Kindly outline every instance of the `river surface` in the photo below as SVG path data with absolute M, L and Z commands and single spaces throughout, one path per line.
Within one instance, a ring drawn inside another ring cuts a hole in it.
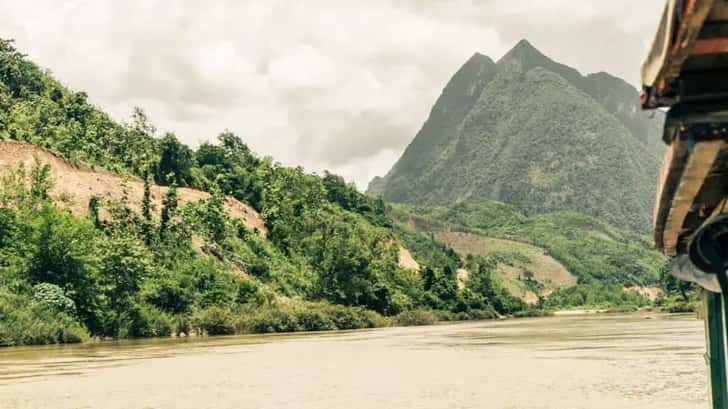
M 319 409 L 405 409 L 484 408 L 488 409 L 651 408 L 707 408 L 707 386 L 702 322 L 693 317 L 643 313 L 626 315 L 586 315 L 428 326 L 300 335 L 256 336 L 105 342 L 71 346 L 0 348 L 0 409 L 39 408 L 76 408 Z

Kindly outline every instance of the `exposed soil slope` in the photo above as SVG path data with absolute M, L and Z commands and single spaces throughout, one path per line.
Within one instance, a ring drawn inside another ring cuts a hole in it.
M 408 270 L 416 271 L 420 271 L 420 266 L 418 262 L 414 258 L 408 249 L 400 246 L 398 254 L 398 265 L 402 268 Z
M 69 209 L 75 216 L 84 217 L 88 214 L 89 199 L 93 196 L 99 197 L 102 203 L 112 201 L 119 201 L 126 195 L 133 211 L 140 212 L 144 188 L 143 180 L 135 177 L 124 176 L 91 167 L 84 164 L 72 164 L 51 152 L 32 145 L 9 141 L 0 141 L 0 177 L 22 164 L 29 170 L 36 158 L 42 163 L 50 165 L 53 184 L 50 194 L 51 198 L 57 205 Z M 242 220 L 248 228 L 255 230 L 264 239 L 267 233 L 263 219 L 253 208 L 233 198 L 227 197 L 225 207 L 230 216 Z M 177 193 L 180 205 L 210 198 L 208 193 L 188 188 L 178 188 Z M 151 189 L 153 213 L 157 218 L 161 210 L 163 197 L 169 188 L 152 184 Z
M 544 250 L 528 244 L 507 240 L 492 238 L 470 233 L 446 231 L 439 231 L 434 234 L 437 240 L 445 243 L 459 253 L 464 254 L 475 254 L 485 256 L 497 253 L 515 255 L 518 260 L 514 265 L 499 264 L 497 271 L 507 278 L 517 280 L 523 278 L 527 272 L 533 274 L 533 278 L 544 285 L 548 289 L 557 288 L 575 284 L 578 280 L 562 264 L 544 252 Z

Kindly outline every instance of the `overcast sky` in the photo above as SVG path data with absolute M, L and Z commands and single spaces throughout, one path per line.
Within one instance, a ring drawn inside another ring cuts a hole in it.
M 332 170 L 357 183 L 362 190 L 373 176 L 386 173 L 426 119 L 428 112 L 450 76 L 476 51 L 497 59 L 524 37 L 551 58 L 586 72 L 607 71 L 637 85 L 639 68 L 653 37 L 665 0 L 368 0 L 364 1 L 262 0 L 237 1 L 75 0 L 0 0 L 0 38 L 15 38 L 17 47 L 71 88 L 88 92 L 91 100 L 119 120 L 127 120 L 134 106 L 143 108 L 160 131 L 174 131 L 180 139 L 195 146 L 227 129 L 241 136 L 253 150 L 288 165 L 302 165 L 311 171 Z

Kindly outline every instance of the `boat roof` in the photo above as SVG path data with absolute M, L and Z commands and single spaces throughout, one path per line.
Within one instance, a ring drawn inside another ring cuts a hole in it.
M 663 140 L 668 145 L 658 186 L 654 215 L 654 246 L 667 255 L 673 256 L 686 252 L 689 243 L 698 229 L 728 209 L 726 194 L 728 190 L 728 44 L 728 0 L 668 0 L 651 50 L 642 68 L 643 93 L 641 102 L 645 109 L 665 107 L 669 108 L 666 118 Z
M 642 79 L 643 87 L 642 104 L 646 108 L 668 107 L 680 102 L 728 98 L 728 19 L 728 2 L 721 0 L 668 0 L 661 19 L 652 47 L 642 68 Z

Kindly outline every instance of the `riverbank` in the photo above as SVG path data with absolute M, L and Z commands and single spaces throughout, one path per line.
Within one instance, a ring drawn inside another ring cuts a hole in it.
M 508 316 L 500 315 L 492 309 L 473 309 L 456 313 L 447 311 L 420 309 L 408 310 L 393 316 L 385 316 L 365 308 L 336 305 L 323 302 L 313 302 L 289 299 L 281 299 L 264 306 L 245 306 L 236 308 L 213 306 L 182 316 L 160 316 L 151 321 L 144 336 L 126 338 L 139 339 L 177 337 L 286 333 L 345 330 L 391 327 L 423 326 L 440 323 L 553 316 L 551 311 L 533 309 L 518 311 Z M 0 347 L 27 345 L 68 344 L 98 341 L 104 338 L 93 337 L 73 326 L 74 336 L 68 336 L 70 330 L 64 327 L 64 322 L 58 322 L 55 326 L 31 325 L 30 321 L 20 321 L 12 328 L 0 329 Z
M 608 311 L 607 309 L 572 309 L 568 310 L 558 310 L 553 312 L 554 316 L 575 316 L 582 315 L 595 314 L 604 313 Z
M 387 317 L 365 308 L 336 305 L 323 302 L 314 302 L 282 298 L 262 306 L 223 307 L 213 306 L 196 311 L 191 314 L 170 317 L 164 316 L 151 321 L 151 325 L 142 337 L 128 337 L 134 339 L 179 337 L 312 332 L 391 327 L 421 326 L 442 323 L 487 320 L 502 320 L 553 316 L 560 317 L 600 314 L 633 313 L 642 311 L 655 312 L 661 311 L 655 307 L 641 308 L 631 306 L 592 308 L 580 308 L 556 310 L 529 309 L 518 311 L 508 315 L 500 315 L 492 309 L 475 309 L 455 313 L 447 311 L 420 309 L 407 310 L 397 315 Z M 57 327 L 33 326 L 22 329 L 19 322 L 13 335 L 0 330 L 0 346 L 56 344 L 54 343 L 78 343 L 101 340 L 97 337 L 91 337 L 86 334 L 72 337 L 52 335 L 61 333 Z M 45 336 L 44 331 L 54 333 Z

